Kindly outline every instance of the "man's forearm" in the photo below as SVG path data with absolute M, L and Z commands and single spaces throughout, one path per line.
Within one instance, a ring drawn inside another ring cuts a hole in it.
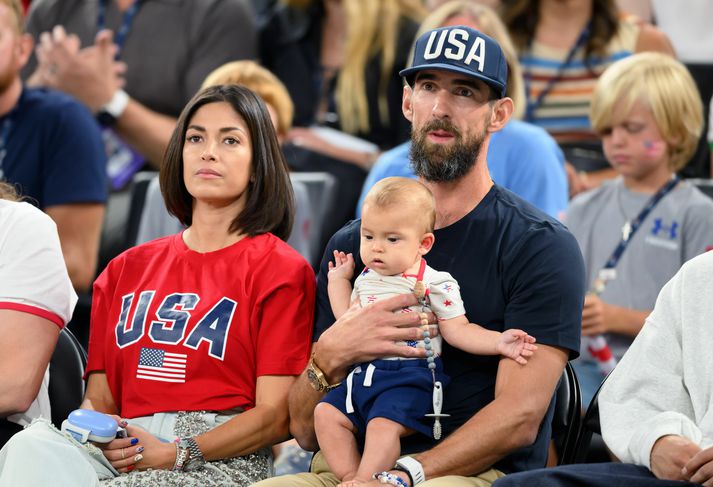
M 116 130 L 123 139 L 158 169 L 162 161 L 164 152 L 167 146 L 176 124 L 175 118 L 157 113 L 142 105 L 134 99 L 130 99 L 128 105 L 116 123 Z
M 436 447 L 417 456 L 423 467 L 427 479 L 447 475 L 472 475 L 486 470 L 499 460 L 514 451 L 531 444 L 536 440 L 541 422 L 546 412 L 567 359 L 567 353 L 560 349 L 543 345 L 527 364 L 523 366 L 510 359 L 500 359 L 495 399 Z
M 289 395 L 290 433 L 294 436 L 301 448 L 310 451 L 317 451 L 318 445 L 314 429 L 314 410 L 316 405 L 324 395 L 324 394 L 315 390 L 310 384 L 304 371 L 292 386 Z
M 492 465 L 512 451 L 531 444 L 534 438 L 525 433 L 528 427 L 524 416 L 506 418 L 496 399 L 442 442 L 434 448 L 417 456 L 418 461 L 422 464 L 427 479 L 447 475 L 457 475 L 468 476 L 489 469 Z

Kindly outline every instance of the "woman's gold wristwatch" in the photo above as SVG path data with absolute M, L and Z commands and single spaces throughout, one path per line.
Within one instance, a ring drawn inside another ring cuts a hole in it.
M 307 372 L 307 378 L 314 389 L 319 392 L 327 392 L 335 388 L 341 384 L 341 382 L 333 385 L 329 384 L 322 370 L 317 365 L 314 360 L 314 352 L 311 357 L 306 370 Z

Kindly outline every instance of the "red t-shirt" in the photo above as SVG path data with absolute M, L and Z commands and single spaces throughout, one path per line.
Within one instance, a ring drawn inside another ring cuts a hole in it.
M 255 406 L 256 377 L 266 375 L 299 375 L 308 360 L 311 340 L 316 282 L 312 269 L 297 252 L 271 234 L 244 239 L 226 248 L 203 254 L 189 250 L 180 234 L 153 241 L 129 250 L 113 259 L 94 284 L 87 373 L 104 370 L 115 402 L 122 416 L 130 418 L 168 411 L 248 409 Z

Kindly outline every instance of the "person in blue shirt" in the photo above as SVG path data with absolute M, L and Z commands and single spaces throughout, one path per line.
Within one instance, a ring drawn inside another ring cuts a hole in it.
M 20 192 L 52 218 L 57 226 L 63 254 L 73 286 L 78 291 L 88 291 L 95 275 L 100 235 L 107 195 L 106 156 L 99 128 L 91 114 L 82 104 L 69 96 L 52 90 L 24 87 L 20 77 L 20 71 L 27 61 L 32 51 L 32 38 L 22 32 L 23 17 L 19 0 L 0 0 L 0 177 L 18 188 Z

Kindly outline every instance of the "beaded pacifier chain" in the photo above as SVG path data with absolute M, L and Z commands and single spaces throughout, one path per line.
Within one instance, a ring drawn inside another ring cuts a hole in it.
M 434 417 L 433 433 L 434 439 L 439 440 L 442 435 L 442 431 L 440 418 L 448 417 L 448 414 L 442 414 L 443 394 L 442 382 L 436 380 L 435 370 L 436 368 L 435 360 L 431 342 L 429 325 L 426 313 L 428 309 L 426 303 L 426 287 L 422 280 L 418 280 L 414 287 L 414 292 L 421 305 L 421 311 L 420 315 L 422 328 L 424 337 L 424 345 L 427 355 L 427 364 L 432 374 L 433 384 L 433 413 L 424 415 L 427 417 Z

